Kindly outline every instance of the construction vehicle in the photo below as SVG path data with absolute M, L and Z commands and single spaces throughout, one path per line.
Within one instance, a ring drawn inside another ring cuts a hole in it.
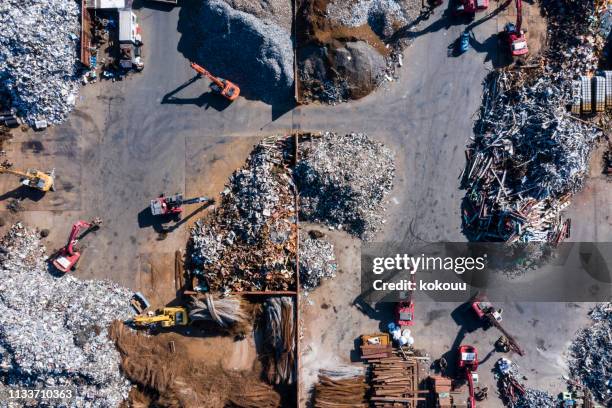
M 183 205 L 196 204 L 206 202 L 213 202 L 214 200 L 204 196 L 187 199 L 184 199 L 182 194 L 177 194 L 170 196 L 165 196 L 162 193 L 158 198 L 151 200 L 150 205 L 151 214 L 155 216 L 164 215 L 180 215 L 183 211 Z
M 132 296 L 130 300 L 130 304 L 138 314 L 143 314 L 146 309 L 150 307 L 150 303 L 149 302 L 141 292 L 137 292 L 132 295 Z
M 216 77 L 204 68 L 194 62 L 190 62 L 191 67 L 199 74 L 205 76 L 212 81 L 210 85 L 211 88 L 214 92 L 219 94 L 226 98 L 227 100 L 232 101 L 236 100 L 240 94 L 240 88 L 236 85 L 228 80 L 220 77 Z
M 76 269 L 77 264 L 82 254 L 77 250 L 76 245 L 84 236 L 90 232 L 99 228 L 102 223 L 101 219 L 95 217 L 91 222 L 81 221 L 77 221 L 73 226 L 69 237 L 68 244 L 56 253 L 52 261 L 53 266 L 61 272 L 66 273 L 72 270 Z
M 49 172 L 44 172 L 31 168 L 24 171 L 12 169 L 12 164 L 6 161 L 0 165 L 0 174 L 9 174 L 21 177 L 21 184 L 25 186 L 45 192 L 55 190 L 54 184 L 55 174 L 55 169 L 53 169 Z
M 489 5 L 489 0 L 457 0 L 456 6 L 454 9 L 454 15 L 462 15 L 472 17 L 479 11 L 487 9 Z
M 474 388 L 474 384 L 478 382 L 478 375 L 476 371 L 478 367 L 478 359 L 477 350 L 474 346 L 468 345 L 461 345 L 459 348 L 458 365 L 459 371 L 464 374 L 469 388 L 469 393 L 468 408 L 475 408 L 476 402 Z
M 165 307 L 154 312 L 139 315 L 128 321 L 128 322 L 138 327 L 154 327 L 159 325 L 163 328 L 166 328 L 178 326 L 185 326 L 189 324 L 189 319 L 187 309 L 183 307 Z
M 396 317 L 396 321 L 399 326 L 414 326 L 414 303 L 411 301 L 401 301 L 396 304 L 395 313 Z
M 522 0 L 515 0 L 515 2 L 517 13 L 516 24 L 511 23 L 507 23 L 502 34 L 502 38 L 506 43 L 506 45 L 509 50 L 512 57 L 518 57 L 525 56 L 529 51 L 525 34 L 522 29 Z
M 488 326 L 495 326 L 503 335 L 506 339 L 511 349 L 523 357 L 524 352 L 513 337 L 501 325 L 503 309 L 495 309 L 491 303 L 485 297 L 477 293 L 471 300 L 471 309 L 476 313 L 477 317 L 481 320 Z

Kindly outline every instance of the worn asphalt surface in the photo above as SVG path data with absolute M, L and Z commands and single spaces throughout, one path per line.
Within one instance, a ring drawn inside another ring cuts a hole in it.
M 229 106 L 210 93 L 204 80 L 193 81 L 194 74 L 181 50 L 191 46 L 181 31 L 180 8 L 141 7 L 136 3 L 145 41 L 145 71 L 120 82 L 106 82 L 85 87 L 70 121 L 41 133 L 17 133 L 6 155 L 23 158 L 24 162 L 56 168 L 65 188 L 36 201 L 26 201 L 26 211 L 18 215 L 29 224 L 52 231 L 46 242 L 51 249 L 63 246 L 73 221 L 99 216 L 105 221 L 102 229 L 87 238 L 80 268 L 74 273 L 81 278 L 106 278 L 135 289 L 146 291 L 152 280 L 142 263 L 153 253 L 165 253 L 173 258 L 175 249 L 185 248 L 188 222 L 161 240 L 155 229 L 160 227 L 145 213 L 150 199 L 161 193 L 206 191 L 206 187 L 199 184 L 196 172 L 216 171 L 215 189 L 245 157 L 245 144 L 254 144 L 259 136 L 297 129 L 365 132 L 389 145 L 397 154 L 397 182 L 391 198 L 387 225 L 379 240 L 465 241 L 460 229 L 460 201 L 464 193 L 458 190 L 458 176 L 464 164 L 464 147 L 471 134 L 474 115 L 480 105 L 481 83 L 496 57 L 497 43 L 490 38 L 498 29 L 494 18 L 474 26 L 475 46 L 462 56 L 452 58 L 448 51 L 463 29 L 444 18 L 442 8 L 421 24 L 412 46 L 406 51 L 400 81 L 388 84 L 362 100 L 335 106 L 293 106 L 292 95 L 273 105 L 241 98 Z M 391 315 L 365 314 L 351 306 L 358 294 L 358 272 L 354 261 L 358 254 L 359 243 L 346 237 L 334 235 L 343 274 L 311 295 L 305 316 L 317 320 L 315 327 L 307 324 L 304 342 L 313 344 L 305 363 L 312 373 L 327 356 L 340 353 L 338 359 L 348 361 L 356 336 L 389 320 Z M 563 372 L 562 353 L 575 330 L 585 321 L 587 305 L 551 304 L 506 304 L 508 324 L 530 354 L 519 362 L 535 385 L 555 389 Z M 576 240 L 609 241 L 612 237 L 610 214 L 610 191 L 595 173 L 584 194 L 577 196 L 578 208 L 572 210 Z M 451 314 L 457 304 L 418 304 L 415 331 L 417 346 L 428 349 L 434 359 L 447 352 L 464 332 Z M 497 335 L 473 330 L 458 342 L 472 342 L 488 352 Z M 487 386 L 494 388 L 489 370 L 497 358 L 492 358 L 480 368 Z M 34 149 L 26 142 L 41 139 L 44 149 Z M 193 158 L 198 151 L 211 152 L 204 161 Z M 496 396 L 482 407 L 502 406 Z M 10 190 L 11 182 L 3 179 L 1 187 Z M 16 217 L 5 212 L 4 217 L 9 220 Z M 324 300 L 331 307 L 320 309 Z

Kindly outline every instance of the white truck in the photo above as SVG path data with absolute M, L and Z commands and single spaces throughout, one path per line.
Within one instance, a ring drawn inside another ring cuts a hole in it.
M 119 36 L 120 58 L 120 66 L 127 69 L 134 69 L 140 72 L 144 67 L 142 56 L 142 50 L 143 44 L 141 34 L 141 29 L 136 14 L 130 9 L 119 10 Z

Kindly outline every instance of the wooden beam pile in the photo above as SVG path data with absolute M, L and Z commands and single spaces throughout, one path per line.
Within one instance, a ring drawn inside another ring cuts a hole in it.
M 368 404 L 366 396 L 368 386 L 367 386 L 364 376 L 359 376 L 348 378 L 336 379 L 323 375 L 319 375 L 319 381 L 315 387 L 315 397 L 314 408 L 368 408 Z
M 371 375 L 372 395 L 370 399 L 372 407 L 383 408 L 393 408 L 397 407 L 408 408 L 415 408 L 419 401 L 424 401 L 427 399 L 419 397 L 419 393 L 428 393 L 428 391 L 419 391 L 418 360 L 415 358 L 403 358 L 394 354 L 393 356 L 371 361 Z

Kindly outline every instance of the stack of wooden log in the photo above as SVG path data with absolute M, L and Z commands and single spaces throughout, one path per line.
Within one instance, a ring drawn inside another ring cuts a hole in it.
M 426 401 L 426 398 L 419 397 L 419 393 L 427 394 L 429 391 L 419 391 L 418 359 L 409 357 L 405 358 L 400 356 L 393 355 L 393 356 L 371 361 L 371 375 L 372 395 L 370 399 L 372 407 L 383 408 L 399 407 L 408 408 L 415 408 L 419 401 Z
M 334 379 L 324 375 L 319 375 L 319 381 L 315 387 L 315 399 L 314 408 L 365 408 L 369 407 L 366 396 L 368 387 L 363 376 L 359 376 L 347 378 Z

